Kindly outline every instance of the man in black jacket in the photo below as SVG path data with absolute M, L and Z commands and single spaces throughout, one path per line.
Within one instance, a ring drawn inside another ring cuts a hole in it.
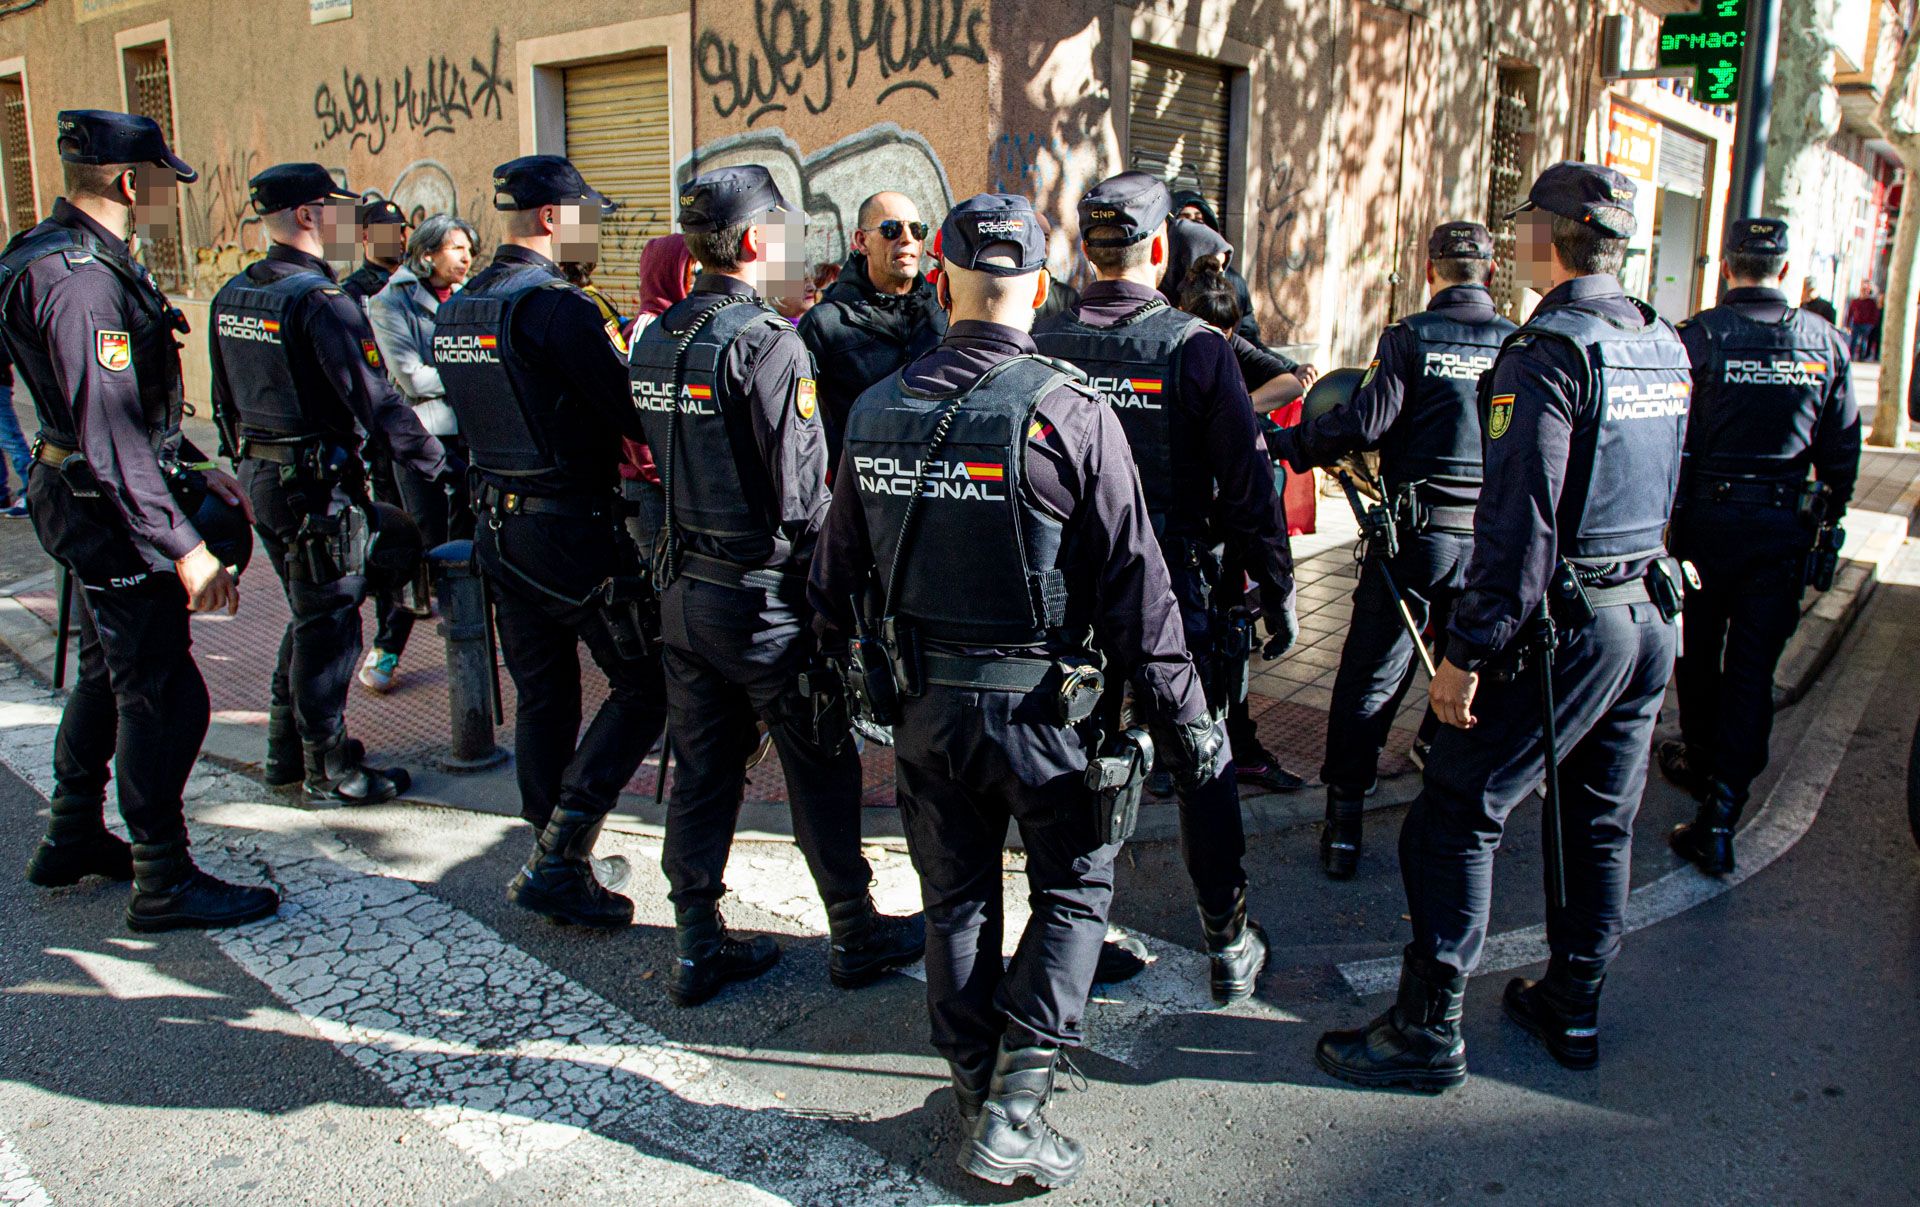
M 914 201 L 902 194 L 882 191 L 861 203 L 852 240 L 853 251 L 841 275 L 799 323 L 799 332 L 817 367 L 830 464 L 837 463 L 843 425 L 853 403 L 866 389 L 937 346 L 946 331 L 947 319 L 920 267 L 928 229 Z
M 1241 336 L 1256 347 L 1264 347 L 1260 334 L 1259 324 L 1255 315 L 1249 286 L 1243 275 L 1236 269 L 1228 267 L 1224 273 L 1233 283 L 1241 316 L 1232 333 Z M 1221 224 L 1213 208 L 1200 193 L 1190 190 L 1181 190 L 1173 193 L 1174 217 L 1202 223 L 1217 233 L 1221 232 Z M 1173 291 L 1177 294 L 1180 282 L 1170 278 L 1169 283 Z

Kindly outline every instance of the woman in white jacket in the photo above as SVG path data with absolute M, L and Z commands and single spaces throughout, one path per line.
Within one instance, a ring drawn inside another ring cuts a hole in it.
M 476 232 L 469 222 L 448 213 L 425 217 L 408 239 L 406 261 L 368 303 L 369 320 L 388 374 L 428 432 L 439 438 L 450 454 L 464 463 L 466 450 L 432 355 L 431 342 L 438 308 L 466 278 L 476 253 Z M 472 538 L 474 521 L 463 481 L 449 492 L 402 465 L 395 464 L 394 475 L 402 506 L 415 518 L 428 549 L 450 540 Z M 358 676 L 363 685 L 379 693 L 390 690 L 413 624 L 414 612 L 382 593 L 376 636 Z

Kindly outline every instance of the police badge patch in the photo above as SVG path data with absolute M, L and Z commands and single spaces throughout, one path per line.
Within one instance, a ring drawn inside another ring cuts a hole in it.
M 810 420 L 815 416 L 817 409 L 817 391 L 814 379 L 802 377 L 797 381 L 795 404 L 798 415 L 804 420 Z
M 1490 401 L 1490 408 L 1488 420 L 1488 435 L 1490 439 L 1498 439 L 1506 433 L 1510 426 L 1515 398 L 1513 394 L 1494 396 Z
M 377 343 L 371 339 L 363 339 L 361 343 L 364 357 L 367 364 L 372 368 L 378 369 L 382 367 L 382 359 Z
M 1380 360 L 1374 359 L 1368 366 L 1358 388 L 1364 388 L 1372 383 L 1375 377 L 1380 364 Z
M 117 372 L 126 370 L 131 364 L 130 336 L 126 331 L 100 330 L 96 332 L 96 357 L 99 364 L 108 371 Z

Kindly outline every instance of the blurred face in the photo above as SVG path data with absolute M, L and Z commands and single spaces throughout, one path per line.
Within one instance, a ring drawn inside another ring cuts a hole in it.
M 158 165 L 142 164 L 134 172 L 132 218 L 133 231 L 146 243 L 172 238 L 178 227 L 178 180 L 172 170 Z
M 866 256 L 869 273 L 875 284 L 884 287 L 900 288 L 914 281 L 919 273 L 927 230 L 916 205 L 907 197 L 896 194 L 885 194 L 875 201 L 869 225 L 856 231 L 853 240 L 854 249 Z
M 357 222 L 356 206 L 351 201 L 332 200 L 298 208 L 311 212 L 312 227 L 317 232 L 324 247 L 324 258 L 331 260 L 349 260 L 357 254 L 361 240 L 361 232 Z
M 806 258 L 806 219 L 804 213 L 784 211 L 770 214 L 750 228 L 749 238 L 755 242 L 760 270 L 759 285 L 761 293 L 776 304 L 798 305 L 811 283 Z
M 395 223 L 379 223 L 364 227 L 362 236 L 363 250 L 366 259 L 376 264 L 391 265 L 396 264 L 404 258 L 408 229 L 404 225 Z
M 1553 257 L 1551 235 L 1552 216 L 1538 210 L 1529 210 L 1516 217 L 1516 250 L 1514 264 L 1516 278 L 1525 286 L 1543 294 L 1552 287 Z
M 1205 215 L 1199 206 L 1190 204 L 1182 207 L 1174 217 L 1205 224 Z
M 596 263 L 599 258 L 599 246 L 601 211 L 596 203 L 568 203 L 543 208 L 552 212 L 549 223 L 553 231 L 555 261 L 562 262 Z
M 426 257 L 431 270 L 431 283 L 442 288 L 464 281 L 469 273 L 473 257 L 471 242 L 465 231 L 455 228 L 450 232 L 437 249 Z

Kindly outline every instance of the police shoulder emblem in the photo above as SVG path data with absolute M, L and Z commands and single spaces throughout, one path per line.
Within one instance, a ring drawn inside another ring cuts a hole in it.
M 604 329 L 613 347 L 624 357 L 628 355 L 630 351 L 629 345 L 618 323 L 609 318 L 604 325 Z
M 363 354 L 367 364 L 371 367 L 377 369 L 382 367 L 382 358 L 376 341 L 370 338 L 361 340 Z
M 1366 370 L 1360 383 L 1360 388 L 1364 388 L 1372 382 L 1377 374 L 1380 363 L 1379 359 L 1375 359 L 1370 362 Z
M 801 377 L 796 384 L 795 405 L 798 415 L 804 420 L 811 420 L 817 412 L 817 392 L 815 380 L 807 377 Z
M 131 364 L 130 337 L 126 331 L 100 330 L 96 332 L 96 357 L 99 364 L 109 371 L 118 372 L 126 370 Z
M 1506 433 L 1510 426 L 1516 395 L 1510 394 L 1492 396 L 1488 420 L 1488 435 L 1490 439 L 1498 439 Z

